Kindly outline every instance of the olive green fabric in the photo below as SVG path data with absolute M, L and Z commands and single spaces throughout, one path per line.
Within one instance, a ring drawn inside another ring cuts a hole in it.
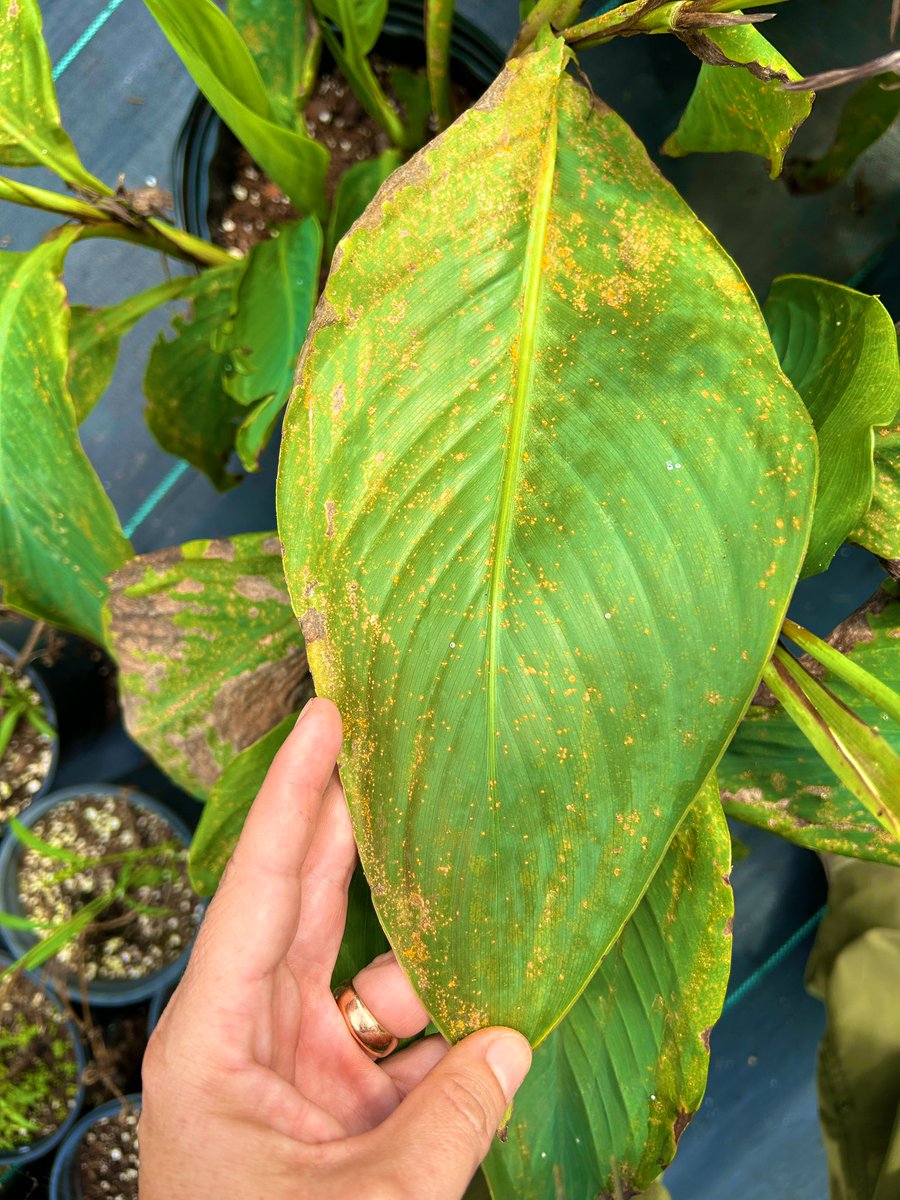
M 826 1029 L 819 1052 L 818 1081 L 821 1128 L 828 1158 L 831 1200 L 896 1200 L 900 1195 L 900 868 L 862 861 L 832 860 L 828 863 L 830 876 L 829 904 L 807 967 L 807 989 L 825 1002 L 827 1013 Z

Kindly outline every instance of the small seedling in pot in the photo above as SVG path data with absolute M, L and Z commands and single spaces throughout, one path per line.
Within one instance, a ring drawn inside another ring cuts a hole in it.
M 26 977 L 17 973 L 0 982 L 0 1155 L 16 1151 L 50 1136 L 67 1118 L 74 1104 L 78 1088 L 78 1065 L 71 1036 L 66 1036 L 65 1018 L 48 996 Z
M 40 789 L 50 769 L 56 732 L 47 719 L 45 707 L 40 695 L 27 675 L 19 671 L 13 663 L 0 662 L 0 821 L 21 810 Z
M 35 969 L 51 959 L 70 972 L 83 973 L 86 979 L 140 979 L 178 957 L 189 942 L 199 917 L 199 905 L 190 892 L 185 870 L 186 850 L 176 838 L 101 854 L 84 853 L 85 833 L 104 833 L 112 845 L 140 839 L 129 829 L 119 838 L 121 814 L 129 805 L 107 796 L 87 803 L 68 834 L 64 822 L 74 814 L 78 801 L 60 805 L 35 824 L 42 830 L 46 821 L 54 822 L 51 841 L 13 818 L 9 829 L 25 848 L 18 871 L 21 914 L 0 913 L 0 924 L 42 935 L 7 971 Z M 153 813 L 145 815 L 163 828 L 167 824 Z M 77 851 L 64 843 L 68 841 L 80 846 Z

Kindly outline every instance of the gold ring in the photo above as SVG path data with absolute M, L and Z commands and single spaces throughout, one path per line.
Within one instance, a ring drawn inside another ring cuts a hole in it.
M 362 1049 L 374 1059 L 380 1059 L 390 1054 L 398 1044 L 398 1039 L 382 1026 L 358 995 L 351 983 L 344 983 L 334 990 L 334 998 L 352 1036 Z

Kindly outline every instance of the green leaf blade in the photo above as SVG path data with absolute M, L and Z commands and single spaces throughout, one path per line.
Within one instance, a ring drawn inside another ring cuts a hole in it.
M 731 261 L 655 172 L 628 128 L 564 76 L 565 53 L 557 44 L 513 62 L 484 101 L 392 177 L 341 246 L 309 338 L 286 419 L 279 484 L 279 521 L 289 582 L 319 691 L 339 703 L 347 731 L 342 774 L 376 908 L 396 951 L 439 1026 L 453 1038 L 485 1023 L 513 1024 L 538 1043 L 566 1011 L 628 918 L 744 709 L 777 635 L 805 542 L 816 458 L 812 430 L 802 404 L 781 373 L 754 301 Z
M 764 80 L 739 67 L 713 65 L 703 62 L 695 89 L 676 129 L 664 143 L 663 152 L 678 157 L 697 152 L 720 152 L 745 151 L 768 159 L 772 179 L 780 175 L 786 151 L 797 129 L 809 115 L 813 100 L 812 92 L 784 92 L 778 79 Z M 757 63 L 794 80 L 802 77 L 752 25 L 704 30 L 704 35 L 731 60 L 740 63 Z
M 786 276 L 775 279 L 763 310 L 782 367 L 803 399 L 817 429 L 820 469 L 812 533 L 802 572 L 804 577 L 824 571 L 845 539 L 861 521 L 870 506 L 874 484 L 873 427 L 891 422 L 900 406 L 900 368 L 895 330 L 890 315 L 878 299 L 827 281 L 804 276 Z
M 494 1200 L 540 1200 L 557 1194 L 574 1198 L 638 1194 L 648 1187 L 674 1157 L 680 1135 L 702 1101 L 708 1069 L 710 1031 L 721 1013 L 730 969 L 733 898 L 729 884 L 730 840 L 714 780 L 695 801 L 637 909 L 572 1010 L 536 1052 L 531 1071 L 516 1096 L 506 1145 L 495 1143 L 484 1165 Z
M 325 216 L 324 180 L 328 161 L 328 151 L 309 137 L 302 122 L 286 127 L 278 123 L 257 65 L 232 23 L 212 0 L 144 0 L 149 9 L 207 99 L 250 154 L 276 182 L 301 212 Z
M 900 865 L 900 840 L 874 818 L 871 811 L 816 752 L 781 705 L 765 706 L 755 704 L 750 708 L 721 761 L 719 775 L 723 805 L 728 815 L 775 833 L 795 843 L 817 851 Z M 900 584 L 888 580 L 870 601 L 834 630 L 827 641 L 847 654 L 849 660 L 895 690 L 900 690 Z M 900 753 L 900 723 L 891 719 L 881 705 L 855 691 L 848 683 L 825 669 L 821 681 Z
M 874 479 L 871 503 L 858 528 L 851 532 L 850 539 L 886 560 L 900 560 L 900 413 L 889 427 L 875 429 L 873 464 Z
M 288 128 L 297 125 L 301 118 L 301 105 L 314 84 L 321 40 L 308 4 L 303 0 L 229 0 L 227 10 L 231 21 L 247 47 L 265 83 L 267 97 L 278 123 Z
M 41 31 L 41 12 L 36 0 L 15 0 L 0 7 L 0 163 L 17 167 L 43 166 L 53 171 L 65 182 L 104 195 L 110 195 L 110 189 L 84 168 L 70 139 L 62 127 L 48 53 Z
M 111 595 L 104 617 L 110 642 L 120 667 L 120 687 L 127 730 L 178 784 L 197 797 L 205 799 L 224 769 L 241 750 L 259 739 L 298 707 L 297 700 L 309 691 L 305 652 L 284 584 L 279 540 L 271 534 L 247 534 L 228 540 L 194 542 L 136 558 L 110 579 Z
M 401 151 L 392 148 L 385 151 L 376 158 L 355 164 L 344 173 L 338 184 L 329 220 L 326 244 L 326 261 L 331 262 L 338 243 L 352 225 L 363 213 L 389 175 L 400 165 L 402 158 Z
M 79 442 L 74 405 L 67 389 L 69 315 L 60 274 L 66 251 L 79 234 L 71 227 L 27 254 L 6 252 L 0 255 L 0 496 L 0 574 L 5 604 L 102 643 L 100 610 L 107 593 L 105 577 L 133 553 L 104 490 Z

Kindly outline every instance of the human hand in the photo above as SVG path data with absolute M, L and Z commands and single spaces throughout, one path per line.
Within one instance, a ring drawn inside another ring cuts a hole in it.
M 140 1134 L 140 1200 L 279 1200 L 283 1197 L 325 1200 L 352 1194 L 371 1200 L 458 1200 L 480 1163 L 532 1059 L 526 1038 L 510 1030 L 482 1029 L 451 1048 L 438 1036 L 426 1038 L 376 1063 L 353 1039 L 331 993 L 331 977 L 345 925 L 348 885 L 357 859 L 352 830 L 336 766 L 341 740 L 341 720 L 333 703 L 319 698 L 309 704 L 273 762 L 201 928 L 186 973 L 150 1041 L 145 1060 Z M 430 1019 L 393 956 L 384 954 L 354 977 L 356 992 L 385 1028 L 402 1039 L 422 1031 Z

